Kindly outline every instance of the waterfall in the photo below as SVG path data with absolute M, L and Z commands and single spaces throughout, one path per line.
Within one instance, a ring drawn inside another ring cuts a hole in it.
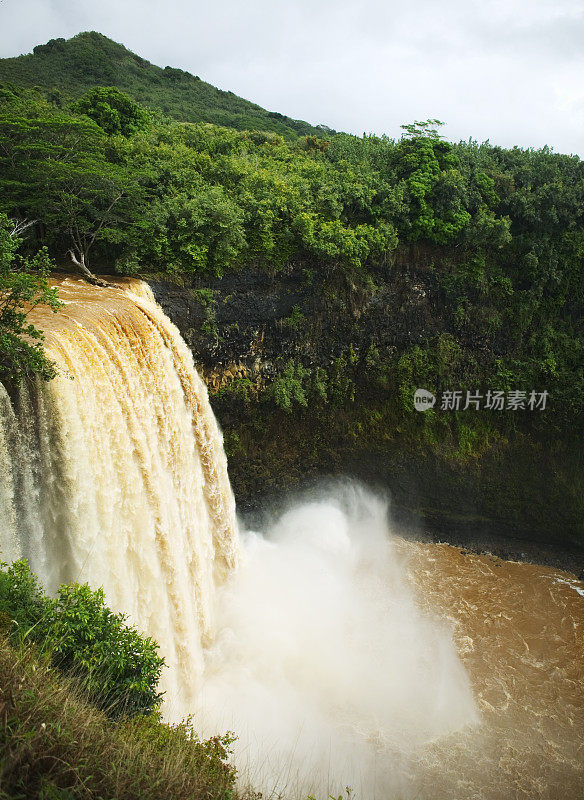
M 46 354 L 57 363 L 59 375 L 55 380 L 22 386 L 12 402 L 0 384 L 0 548 L 3 561 L 25 556 L 49 593 L 62 583 L 76 581 L 103 587 L 109 607 L 128 613 L 131 622 L 159 643 L 168 666 L 161 687 L 167 691 L 167 710 L 176 704 L 178 714 L 194 702 L 203 667 L 203 647 L 212 633 L 214 590 L 236 565 L 238 554 L 235 509 L 220 432 L 209 404 L 206 388 L 195 370 L 191 354 L 178 331 L 159 308 L 147 284 L 129 280 L 107 289 L 96 289 L 70 277 L 57 281 L 64 306 L 58 314 L 36 308 L 29 319 L 46 333 Z
M 359 788 L 359 797 L 398 796 L 425 745 L 474 724 L 478 718 L 470 684 L 457 655 L 451 628 L 420 613 L 408 584 L 405 567 L 390 541 L 385 503 L 348 485 L 340 488 L 342 499 L 302 505 L 261 534 L 243 533 L 240 545 L 222 438 L 189 350 L 144 283 L 128 279 L 108 288 L 94 288 L 77 279 L 56 279 L 64 306 L 56 313 L 36 307 L 29 319 L 44 332 L 47 355 L 56 362 L 59 374 L 54 381 L 23 384 L 11 397 L 0 385 L 0 544 L 2 560 L 26 557 L 50 594 L 62 583 L 85 582 L 103 589 L 110 608 L 127 613 L 132 624 L 158 642 L 167 665 L 160 687 L 165 693 L 165 718 L 175 721 L 194 711 L 199 729 L 207 737 L 233 728 L 239 737 L 234 756 L 243 782 L 248 780 L 268 798 L 298 789 L 297 795 L 337 796 L 345 784 Z
M 205 737 L 233 729 L 237 735 L 234 756 L 242 786 L 249 783 L 265 797 L 338 797 L 348 785 L 355 800 L 433 798 L 437 800 L 514 797 L 580 797 L 583 776 L 581 744 L 584 739 L 581 680 L 584 586 L 567 573 L 475 555 L 444 545 L 406 541 L 391 531 L 386 501 L 346 480 L 300 499 L 273 517 L 267 514 L 261 532 L 243 531 L 240 543 L 221 436 L 188 348 L 142 281 L 126 280 L 103 290 L 71 278 L 56 279 L 64 306 L 57 314 L 36 307 L 29 319 L 46 333 L 46 353 L 58 364 L 59 376 L 51 382 L 27 383 L 10 396 L 0 383 L 0 558 L 5 561 L 26 557 L 48 591 L 73 580 L 104 588 L 109 607 L 127 613 L 134 626 L 156 639 L 169 667 L 163 675 L 166 717 L 176 720 L 194 711 L 198 731 Z

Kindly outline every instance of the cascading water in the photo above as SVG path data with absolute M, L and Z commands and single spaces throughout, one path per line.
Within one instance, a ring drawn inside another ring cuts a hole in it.
M 85 581 L 104 588 L 108 604 L 157 641 L 168 665 L 163 678 L 166 717 L 176 719 L 195 711 L 198 727 L 208 736 L 233 728 L 238 736 L 236 757 L 243 776 L 267 797 L 337 796 L 348 783 L 359 800 L 406 798 L 506 800 L 510 798 L 579 798 L 584 777 L 583 587 L 568 575 L 530 565 L 508 563 L 443 546 L 408 542 L 389 534 L 385 503 L 347 483 L 325 497 L 298 505 L 267 525 L 264 535 L 248 532 L 239 539 L 221 436 L 188 349 L 143 282 L 122 280 L 117 287 L 95 289 L 74 278 L 57 281 L 65 306 L 56 314 L 36 308 L 31 320 L 45 332 L 47 354 L 58 363 L 60 374 L 54 381 L 25 386 L 11 399 L 0 384 L 0 555 L 4 561 L 25 556 L 50 592 L 62 582 Z
M 118 288 L 94 289 L 81 281 L 68 278 L 59 282 L 59 293 L 66 306 L 57 313 L 35 309 L 31 319 L 45 332 L 47 355 L 57 363 L 60 374 L 54 381 L 22 387 L 13 406 L 3 388 L 0 395 L 0 512 L 3 528 L 1 543 L 4 560 L 25 556 L 50 592 L 63 582 L 80 581 L 103 587 L 110 606 L 128 613 L 133 623 L 158 641 L 169 667 L 163 680 L 169 707 L 187 708 L 193 702 L 202 671 L 202 646 L 212 632 L 212 608 L 215 585 L 236 565 L 238 550 L 234 501 L 229 483 L 222 439 L 208 401 L 206 388 L 194 369 L 192 357 L 181 336 L 154 301 L 148 286 L 136 280 Z

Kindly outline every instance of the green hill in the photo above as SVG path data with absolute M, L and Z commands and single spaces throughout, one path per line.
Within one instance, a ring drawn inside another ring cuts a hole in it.
M 146 107 L 161 111 L 177 120 L 189 122 L 208 122 L 241 130 L 256 129 L 276 132 L 288 137 L 299 135 L 320 135 L 332 132 L 325 126 L 313 126 L 306 122 L 292 119 L 277 112 L 270 112 L 228 91 L 221 90 L 185 71 L 167 66 L 163 69 L 152 64 L 119 44 L 96 32 L 84 32 L 70 39 L 52 39 L 46 44 L 36 46 L 31 54 L 0 60 L 0 81 L 19 86 L 58 90 L 64 99 L 77 98 L 95 85 L 114 86 L 125 92 Z

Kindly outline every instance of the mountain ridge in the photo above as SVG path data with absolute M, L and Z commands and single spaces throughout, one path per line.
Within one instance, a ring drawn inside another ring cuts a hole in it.
M 53 90 L 52 100 L 77 99 L 95 85 L 116 87 L 147 108 L 159 111 L 182 122 L 207 122 L 241 130 L 254 129 L 276 132 L 287 138 L 310 135 L 320 136 L 335 132 L 323 125 L 315 126 L 302 120 L 295 120 L 277 112 L 272 112 L 231 92 L 220 89 L 183 70 L 168 66 L 158 67 L 120 44 L 95 31 L 86 31 L 68 39 L 58 38 L 34 47 L 32 53 L 9 58 L 0 59 L 0 81 L 23 87 L 39 87 L 46 90 Z

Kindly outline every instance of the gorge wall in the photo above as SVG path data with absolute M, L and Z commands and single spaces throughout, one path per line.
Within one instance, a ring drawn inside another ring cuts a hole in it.
M 404 406 L 399 394 L 400 358 L 414 347 L 444 334 L 447 344 L 452 330 L 441 289 L 423 257 L 379 267 L 374 276 L 374 291 L 315 282 L 305 265 L 291 265 L 275 278 L 261 271 L 249 271 L 184 287 L 154 280 L 150 283 L 161 306 L 181 331 L 209 388 L 211 403 L 224 431 L 231 479 L 239 508 L 252 512 L 269 498 L 304 489 L 329 476 L 352 475 L 389 491 L 397 520 L 437 539 L 518 558 L 525 557 L 581 571 L 584 536 L 584 467 L 577 437 L 554 425 L 553 396 L 546 415 L 547 428 L 528 410 L 498 418 L 499 428 L 481 435 L 471 430 L 468 444 L 445 429 L 442 443 L 424 429 L 424 415 Z M 468 352 L 488 369 L 498 354 L 470 330 L 454 332 Z M 275 395 L 274 380 L 289 384 L 291 403 L 287 410 Z M 476 426 L 489 418 L 489 411 L 468 411 L 458 416 Z M 456 389 L 469 389 L 462 365 Z M 294 381 L 305 394 L 305 405 L 294 397 Z M 441 413 L 450 425 L 453 412 Z M 417 386 L 414 367 L 410 380 Z

